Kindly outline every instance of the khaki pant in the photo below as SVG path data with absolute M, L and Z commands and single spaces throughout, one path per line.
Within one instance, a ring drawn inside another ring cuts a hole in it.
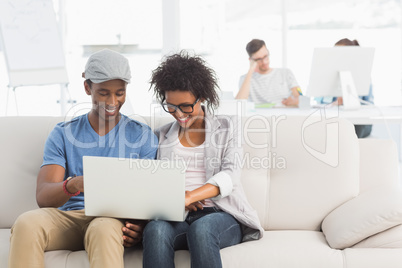
M 123 257 L 124 251 L 122 233 L 123 222 L 117 219 L 102 217 L 89 217 L 84 215 L 84 210 L 74 211 L 61 211 L 55 208 L 43 208 L 24 213 L 18 217 L 11 230 L 11 239 L 9 259 L 9 268 L 44 268 L 44 252 L 54 250 L 71 250 L 73 251 L 85 249 L 88 254 L 90 266 L 98 268 L 107 267 L 120 268 L 124 268 Z

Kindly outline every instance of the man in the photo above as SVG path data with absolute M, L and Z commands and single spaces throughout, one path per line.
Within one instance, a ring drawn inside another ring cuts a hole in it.
M 271 68 L 269 60 L 269 52 L 263 40 L 253 39 L 247 44 L 246 48 L 249 58 L 250 67 L 248 72 L 240 78 L 240 89 L 235 99 L 247 99 L 258 104 L 265 103 L 281 103 L 287 106 L 297 106 L 299 101 L 300 89 L 296 80 L 293 74 L 289 69 L 283 68 Z
M 125 101 L 127 85 L 130 81 L 131 76 L 128 60 L 118 53 L 108 50 L 103 50 L 92 55 L 88 60 L 83 75 L 85 79 L 84 86 L 86 94 L 90 95 L 92 100 L 92 107 L 89 113 L 75 118 L 68 122 L 59 123 L 50 134 L 45 145 L 43 162 L 37 178 L 37 187 L 36 196 L 39 209 L 24 213 L 16 221 L 12 229 L 9 259 L 9 267 L 44 267 L 44 252 L 52 250 L 80 250 L 84 248 L 87 251 L 91 267 L 124 267 L 123 260 L 124 247 L 132 246 L 140 241 L 144 224 L 140 221 L 122 221 L 117 219 L 102 217 L 91 217 L 85 216 L 84 210 L 83 166 L 82 159 L 83 155 L 132 158 L 155 158 L 158 143 L 156 137 L 149 127 L 131 119 L 119 112 Z M 113 184 L 113 178 L 109 179 Z

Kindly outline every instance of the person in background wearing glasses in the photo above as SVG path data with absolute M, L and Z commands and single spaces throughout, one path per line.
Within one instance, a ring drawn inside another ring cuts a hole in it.
M 343 98 L 341 97 L 335 97 L 330 96 L 326 97 L 319 97 L 315 98 L 318 103 L 324 104 L 339 105 L 343 105 Z M 354 125 L 356 134 L 358 138 L 364 138 L 368 137 L 371 133 L 372 129 L 372 125 Z M 353 40 L 353 41 L 347 38 L 343 38 L 336 42 L 334 46 L 360 46 L 359 42 L 357 40 Z M 359 96 L 359 98 L 363 101 L 363 105 L 372 104 L 374 103 L 374 98 L 372 90 L 372 84 L 370 84 L 368 95 L 364 96 Z
M 156 134 L 159 138 L 158 159 L 182 160 L 186 162 L 185 209 L 190 212 L 184 222 L 152 221 L 147 224 L 143 233 L 143 267 L 174 267 L 174 258 L 175 250 L 189 249 L 191 256 L 191 267 L 195 268 L 199 267 L 206 268 L 222 267 L 220 253 L 220 249 L 246 241 L 260 239 L 264 233 L 255 210 L 248 203 L 240 181 L 242 157 L 243 157 L 241 139 L 236 117 L 211 114 L 219 103 L 218 95 L 216 91 L 218 87 L 215 72 L 207 66 L 204 60 L 198 56 L 192 56 L 182 50 L 182 52 L 166 57 L 159 67 L 153 71 L 150 83 L 153 88 L 157 98 L 162 104 L 164 110 L 172 115 L 176 120 L 156 130 Z
M 280 103 L 287 106 L 297 106 L 299 102 L 299 96 L 301 92 L 300 88 L 292 72 L 286 68 L 270 68 L 269 52 L 263 40 L 253 39 L 247 44 L 246 49 L 249 56 L 249 68 L 248 73 L 240 77 L 239 86 L 240 88 L 236 97 L 236 99 L 247 99 L 257 104 L 270 103 Z

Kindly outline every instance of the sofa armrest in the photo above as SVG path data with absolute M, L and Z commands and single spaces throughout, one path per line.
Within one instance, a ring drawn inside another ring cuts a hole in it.
M 350 247 L 368 237 L 398 225 L 402 223 L 402 188 L 397 188 L 383 187 L 363 193 L 351 200 L 343 204 L 327 215 L 322 224 L 322 230 L 330 246 L 336 249 L 342 249 Z
M 369 237 L 356 244 L 351 247 L 354 248 L 402 248 L 402 224 L 396 226 L 379 233 Z

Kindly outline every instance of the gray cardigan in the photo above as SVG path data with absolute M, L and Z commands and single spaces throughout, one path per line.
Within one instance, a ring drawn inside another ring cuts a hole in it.
M 230 214 L 241 223 L 243 230 L 243 241 L 260 239 L 263 235 L 263 229 L 261 226 L 256 212 L 247 201 L 240 179 L 242 165 L 243 152 L 241 142 L 241 126 L 238 121 L 238 117 L 221 115 L 217 116 L 209 114 L 205 108 L 205 126 L 206 130 L 205 143 L 205 162 L 207 183 L 210 183 L 219 187 L 221 192 L 219 196 L 212 199 L 217 207 Z M 157 155 L 157 159 L 172 159 L 172 154 L 174 146 L 178 143 L 178 133 L 180 126 L 176 121 L 158 128 L 155 132 L 159 139 L 159 147 Z

